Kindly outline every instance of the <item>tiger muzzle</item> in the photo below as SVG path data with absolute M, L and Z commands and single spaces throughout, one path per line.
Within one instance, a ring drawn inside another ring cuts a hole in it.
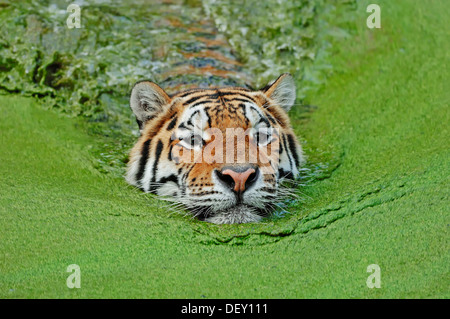
M 248 166 L 228 166 L 221 169 L 220 171 L 218 170 L 215 171 L 218 178 L 223 184 L 235 193 L 239 201 L 241 200 L 242 194 L 252 186 L 257 180 L 259 176 L 259 168 L 255 166 L 250 167 Z

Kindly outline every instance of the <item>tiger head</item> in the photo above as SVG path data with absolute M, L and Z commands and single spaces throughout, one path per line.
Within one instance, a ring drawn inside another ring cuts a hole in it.
M 126 179 L 131 184 L 140 188 L 144 191 L 160 195 L 183 206 L 199 219 L 218 224 L 256 222 L 271 212 L 276 202 L 280 200 L 280 183 L 285 179 L 295 179 L 299 174 L 299 168 L 303 161 L 302 149 L 292 130 L 287 113 L 295 102 L 295 87 L 293 78 L 288 74 L 284 74 L 261 90 L 254 91 L 239 87 L 192 89 L 169 96 L 162 88 L 150 81 L 137 82 L 131 91 L 130 106 L 134 113 L 141 133 L 140 137 L 130 153 Z

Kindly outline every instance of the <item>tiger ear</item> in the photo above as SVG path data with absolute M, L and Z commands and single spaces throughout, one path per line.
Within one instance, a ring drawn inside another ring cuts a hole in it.
M 145 122 L 153 118 L 157 115 L 164 111 L 166 107 L 171 101 L 171 100 L 167 93 L 160 87 L 156 84 L 150 81 L 142 81 L 135 84 L 132 90 L 130 98 L 130 106 L 136 117 L 136 120 L 139 126 L 139 129 L 142 130 Z
M 271 99 L 277 104 L 283 108 L 286 112 L 290 110 L 294 103 L 296 98 L 296 89 L 294 79 L 289 73 L 285 73 L 281 75 L 276 80 L 269 84 L 261 90 L 265 95 Z

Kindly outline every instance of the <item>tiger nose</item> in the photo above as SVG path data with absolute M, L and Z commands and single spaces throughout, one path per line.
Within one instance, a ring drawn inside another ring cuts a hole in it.
M 218 177 L 224 185 L 230 188 L 236 193 L 242 193 L 252 185 L 256 182 L 259 172 L 259 168 L 247 167 L 229 167 L 221 170 L 220 172 L 216 171 Z

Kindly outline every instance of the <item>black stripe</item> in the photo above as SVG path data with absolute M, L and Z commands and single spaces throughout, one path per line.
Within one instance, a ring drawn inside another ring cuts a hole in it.
M 178 186 L 178 179 L 177 175 L 173 174 L 170 175 L 162 178 L 161 179 L 159 182 L 162 183 L 173 182 L 177 184 Z
M 217 95 L 219 94 L 203 94 L 205 95 L 196 96 L 190 99 L 183 104 L 188 105 L 202 98 L 208 97 L 208 98 L 212 99 L 217 100 L 219 96 Z
M 279 175 L 279 178 L 293 179 L 293 175 L 291 171 L 287 172 L 283 169 L 281 167 L 278 171 Z
M 169 148 L 168 159 L 170 161 L 172 161 L 173 160 L 172 155 L 173 148 L 173 144 L 171 144 Z
M 256 104 L 257 104 L 254 98 L 248 95 L 244 94 L 240 92 L 220 92 L 221 97 L 222 96 L 231 95 L 237 95 L 241 97 L 244 97 L 249 99 Z M 233 98 L 233 100 L 235 99 L 239 99 L 237 98 Z
M 182 179 L 185 180 L 186 180 L 188 176 L 192 170 L 195 166 L 195 164 L 191 166 L 188 171 L 183 174 Z
M 192 108 L 193 108 L 200 105 L 208 103 L 215 103 L 218 101 L 216 100 L 203 100 L 205 101 L 201 101 L 194 104 L 189 107 Z
M 294 137 L 290 134 L 288 134 L 289 147 L 291 152 L 294 153 L 291 155 L 293 155 L 296 166 L 297 168 L 299 165 L 299 160 L 297 151 L 297 147 L 296 146 Z
M 270 129 L 270 124 L 268 120 L 264 117 L 262 116 L 258 122 L 257 124 L 258 124 L 262 122 L 264 122 Z
M 196 111 L 192 113 L 186 124 L 190 126 L 194 126 L 192 124 L 192 119 L 196 114 L 200 112 L 201 111 L 197 110 Z
M 156 178 L 156 172 L 158 164 L 163 148 L 163 144 L 161 140 L 159 140 L 156 148 L 155 155 L 155 160 L 153 164 L 152 172 L 152 176 L 151 183 L 149 189 L 149 191 L 154 191 L 156 188 L 154 184 L 153 183 L 155 182 Z
M 199 93 L 197 92 L 204 90 L 202 89 L 193 89 L 189 90 L 185 92 L 182 94 L 178 95 L 178 97 L 185 97 L 192 94 Z
M 277 121 L 271 116 L 273 115 L 271 115 L 268 113 L 266 114 L 270 121 L 275 125 L 277 124 Z
M 283 146 L 283 142 L 282 144 L 281 139 L 279 139 L 279 152 L 278 156 L 279 154 L 279 159 L 281 159 L 281 155 L 283 152 L 283 148 L 284 150 Z
M 263 116 L 264 113 L 263 110 L 262 110 L 258 107 L 256 107 L 252 105 L 248 106 L 255 111 L 260 117 Z
M 215 100 L 219 99 L 220 95 L 219 93 L 215 93 L 213 94 L 204 95 L 206 96 L 210 98 L 210 99 L 214 99 Z
M 207 117 L 207 121 L 210 129 L 211 127 L 212 129 L 212 123 L 210 115 L 209 116 L 208 111 L 207 113 L 205 109 L 205 113 Z
M 206 95 L 199 95 L 201 96 L 196 96 L 190 99 L 183 104 L 188 105 L 204 97 Z
M 291 169 L 292 171 L 293 167 L 291 156 L 289 156 L 289 153 L 287 148 L 287 144 L 286 137 L 284 133 L 282 133 L 282 141 L 284 145 L 283 146 L 286 150 L 287 157 L 288 157 Z
M 255 102 L 253 101 L 248 99 L 238 98 L 234 98 L 232 99 L 225 99 L 227 102 L 232 101 L 248 102 Z
M 242 103 L 240 103 L 239 106 L 240 107 L 242 108 L 242 112 L 244 116 L 246 123 L 250 122 L 249 121 L 249 120 L 246 113 L 246 108 L 244 104 Z
M 141 157 L 139 161 L 139 168 L 135 178 L 136 178 L 136 181 L 142 186 L 141 180 L 145 171 L 145 169 L 149 154 L 149 147 L 151 140 L 149 139 L 143 143 L 143 146 L 141 152 Z
M 136 118 L 136 121 L 140 130 L 142 130 L 143 126 L 143 122 Z
M 172 130 L 175 126 L 177 121 L 177 116 L 175 116 L 169 124 L 167 128 L 168 131 Z

